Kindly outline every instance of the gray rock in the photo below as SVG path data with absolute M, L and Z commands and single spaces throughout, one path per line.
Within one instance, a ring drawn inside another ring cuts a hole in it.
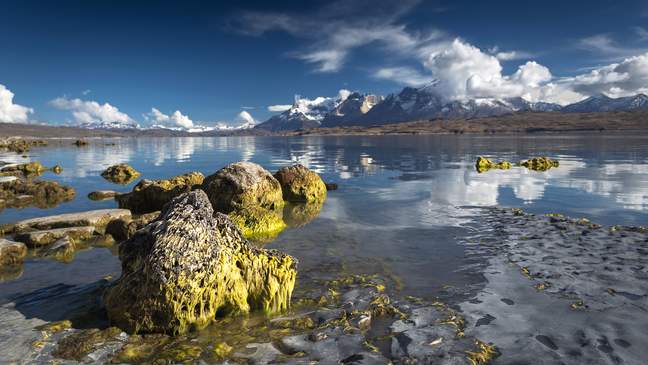
M 58 215 L 43 217 L 29 219 L 20 221 L 15 224 L 15 232 L 23 232 L 29 230 L 39 230 L 68 227 L 88 226 L 101 227 L 105 226 L 110 221 L 114 219 L 130 217 L 132 213 L 126 209 L 102 209 L 83 212 L 62 214 Z
M 29 247 L 34 248 L 48 245 L 64 237 L 67 237 L 71 239 L 80 241 L 90 239 L 95 232 L 95 227 L 91 226 L 81 226 L 79 227 L 75 227 L 59 228 L 35 231 L 18 233 L 14 235 L 15 240 L 25 243 Z

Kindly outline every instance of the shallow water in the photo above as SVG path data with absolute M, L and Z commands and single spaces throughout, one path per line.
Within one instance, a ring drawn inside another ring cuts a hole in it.
M 27 159 L 12 153 L 0 153 L 0 160 L 11 162 L 38 160 L 48 167 L 59 163 L 64 169 L 61 175 L 46 173 L 43 178 L 58 180 L 77 189 L 76 199 L 52 209 L 7 209 L 0 212 L 0 223 L 38 216 L 117 206 L 114 201 L 93 202 L 85 197 L 90 191 L 106 189 L 128 192 L 136 182 L 124 186 L 111 183 L 98 176 L 107 166 L 123 162 L 131 164 L 147 179 L 165 178 L 191 171 L 211 174 L 228 163 L 241 160 L 257 162 L 272 171 L 289 164 L 299 162 L 320 173 L 326 181 L 337 182 L 341 188 L 330 193 L 318 217 L 303 227 L 287 229 L 266 246 L 286 251 L 300 259 L 298 286 L 308 286 L 315 278 L 338 273 L 380 273 L 393 279 L 403 293 L 430 298 L 439 296 L 447 300 L 458 299 L 483 281 L 480 273 L 470 269 L 473 262 L 465 256 L 458 239 L 470 234 L 472 221 L 480 206 L 515 206 L 536 213 L 557 212 L 605 224 L 648 225 L 648 136 L 610 136 L 593 135 L 581 137 L 536 136 L 532 137 L 438 136 L 320 137 L 289 138 L 265 137 L 131 139 L 93 139 L 88 147 L 63 146 L 34 149 Z M 21 275 L 0 283 L 0 302 L 52 285 L 91 283 L 107 275 L 119 276 L 120 267 L 117 257 L 105 247 L 78 252 L 71 264 L 41 259 L 27 259 Z M 546 155 L 560 160 L 560 167 L 546 172 L 535 172 L 520 168 L 478 174 L 473 167 L 478 154 L 513 161 Z

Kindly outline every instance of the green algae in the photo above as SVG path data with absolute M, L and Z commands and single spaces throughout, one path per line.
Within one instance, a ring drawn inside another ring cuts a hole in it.
M 274 176 L 280 184 L 282 191 L 284 200 L 292 202 L 322 202 L 326 199 L 327 189 L 325 184 L 318 174 L 300 164 L 296 164 L 288 167 L 281 168 Z
M 492 169 L 509 169 L 512 167 L 511 163 L 507 161 L 503 161 L 496 163 L 489 159 L 479 155 L 475 164 L 476 171 L 479 173 L 482 173 Z
M 248 208 L 235 211 L 229 214 L 230 219 L 238 226 L 245 238 L 259 242 L 268 242 L 272 240 L 284 230 L 287 226 L 282 217 L 282 211 L 277 209 L 270 210 L 261 208 Z

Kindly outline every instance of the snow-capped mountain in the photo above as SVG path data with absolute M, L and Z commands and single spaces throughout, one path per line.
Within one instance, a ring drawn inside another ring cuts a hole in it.
M 621 111 L 628 111 L 642 109 L 648 109 L 648 96 L 644 94 L 638 94 L 633 96 L 614 98 L 609 97 L 603 94 L 592 96 L 579 102 L 566 106 L 561 110 L 564 112 L 598 112 Z
M 352 123 L 359 120 L 376 105 L 383 101 L 383 97 L 375 95 L 364 95 L 357 92 L 354 92 L 338 105 L 330 112 L 326 115 L 321 124 L 324 127 L 332 127 Z
M 295 100 L 291 108 L 279 114 L 260 124 L 256 125 L 257 129 L 272 131 L 280 131 L 302 129 L 319 127 L 326 116 L 346 100 L 349 94 L 341 92 L 337 98 L 327 97 L 318 97 L 314 99 L 310 99 L 302 98 L 298 95 L 295 96 Z
M 116 122 L 103 122 L 83 123 L 76 126 L 78 127 L 88 129 L 94 129 L 113 130 L 117 129 L 121 130 L 136 129 L 142 129 L 137 123 L 126 123 L 120 122 L 114 121 Z

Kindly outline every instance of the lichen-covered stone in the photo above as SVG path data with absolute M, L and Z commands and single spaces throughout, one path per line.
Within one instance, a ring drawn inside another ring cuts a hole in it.
M 291 166 L 281 168 L 274 176 L 280 184 L 283 192 L 284 200 L 294 202 L 316 202 L 325 200 L 327 188 L 319 175 L 313 171 L 300 164 L 296 164 Z
M 20 242 L 11 241 L 0 237 L 0 267 L 4 266 L 17 265 L 22 263 L 27 254 L 27 249 L 26 245 Z
M 476 170 L 480 173 L 493 169 L 509 169 L 512 167 L 511 163 L 507 161 L 503 161 L 496 163 L 489 159 L 482 156 L 479 156 L 476 162 L 475 166 Z
M 174 198 L 164 209 L 158 218 L 145 227 L 129 240 L 121 244 L 119 250 L 122 263 L 122 276 L 105 293 L 104 300 L 110 320 L 119 327 L 130 332 L 153 332 L 182 333 L 191 328 L 200 328 L 212 322 L 217 316 L 232 313 L 243 313 L 253 310 L 276 311 L 285 309 L 289 306 L 296 275 L 296 259 L 276 251 L 254 248 L 244 239 L 238 229 L 227 216 L 214 212 L 206 194 L 199 189 Z
M 546 171 L 552 168 L 559 166 L 559 161 L 551 159 L 547 157 L 537 157 L 520 162 L 520 166 L 522 166 L 535 171 Z
M 192 172 L 182 175 L 176 176 L 170 179 L 158 180 L 150 180 L 146 179 L 142 180 L 133 188 L 132 192 L 117 196 L 116 199 L 120 208 L 126 208 L 135 213 L 147 213 L 161 210 L 163 206 L 175 197 L 192 190 L 202 184 L 205 176 L 198 172 Z
M 229 214 L 230 219 L 238 226 L 245 238 L 260 242 L 267 242 L 272 240 L 284 230 L 287 226 L 282 217 L 282 209 L 248 208 L 234 211 Z
M 124 209 L 102 209 L 75 213 L 69 213 L 57 215 L 42 217 L 28 219 L 16 222 L 13 227 L 14 232 L 24 232 L 32 230 L 44 230 L 58 228 L 88 226 L 92 226 L 98 229 L 105 226 L 109 222 L 114 219 L 129 217 L 131 216 L 131 211 Z
M 25 175 L 32 175 L 36 174 L 38 175 L 42 173 L 48 169 L 38 161 L 34 161 L 26 163 L 18 164 L 10 164 L 0 167 L 1 171 L 6 173 L 19 172 Z
M 125 163 L 114 165 L 107 168 L 101 175 L 105 179 L 112 182 L 119 184 L 127 184 L 131 182 L 141 175 L 140 173 L 131 166 Z
M 72 187 L 60 185 L 58 182 L 45 180 L 34 181 L 19 179 L 6 182 L 0 184 L 0 199 L 3 200 L 6 207 L 14 208 L 30 206 L 35 206 L 41 208 L 50 208 L 62 203 L 73 199 L 75 195 L 75 191 Z

